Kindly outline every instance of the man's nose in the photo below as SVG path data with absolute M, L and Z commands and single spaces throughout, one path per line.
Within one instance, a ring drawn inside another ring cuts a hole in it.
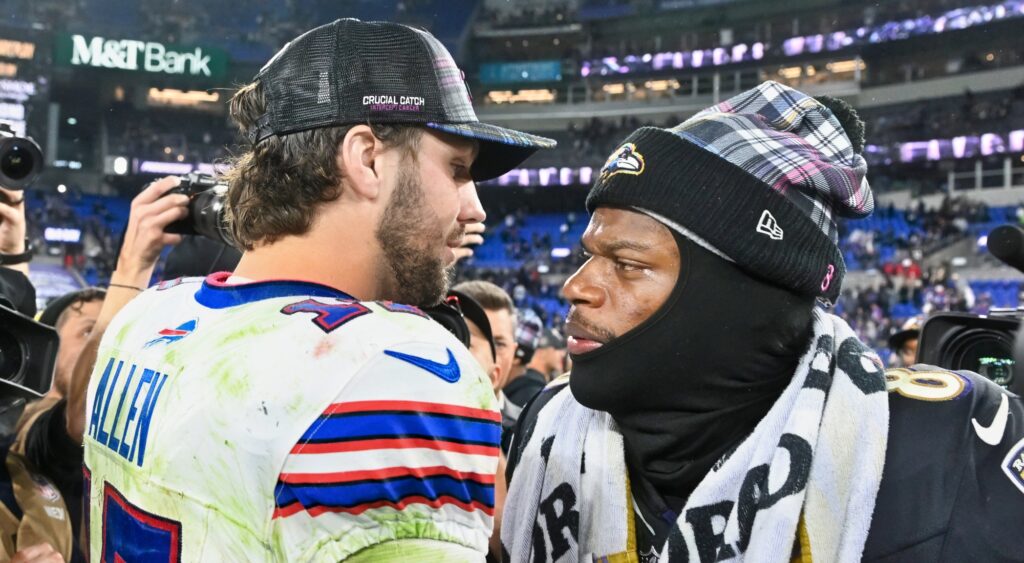
M 478 196 L 475 183 L 469 182 L 460 192 L 460 212 L 458 217 L 458 221 L 463 224 L 484 222 L 486 218 L 486 213 Z

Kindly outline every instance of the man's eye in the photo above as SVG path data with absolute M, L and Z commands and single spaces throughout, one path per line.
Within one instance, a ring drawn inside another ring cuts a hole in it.
M 641 267 L 635 264 L 620 261 L 616 261 L 616 268 L 621 271 L 628 272 L 640 271 Z

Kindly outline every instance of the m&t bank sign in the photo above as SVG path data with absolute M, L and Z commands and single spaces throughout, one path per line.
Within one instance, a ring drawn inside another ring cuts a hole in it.
M 81 66 L 202 78 L 220 78 L 225 74 L 227 58 L 223 51 L 206 47 L 189 47 L 128 39 L 113 39 L 96 36 L 74 35 L 57 35 L 56 64 L 67 66 Z

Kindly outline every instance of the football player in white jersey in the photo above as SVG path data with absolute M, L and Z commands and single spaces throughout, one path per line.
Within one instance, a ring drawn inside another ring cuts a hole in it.
M 447 289 L 447 272 L 467 226 L 485 219 L 473 182 L 498 177 L 554 141 L 478 122 L 462 74 L 443 46 L 431 35 L 405 26 L 348 19 L 317 27 L 287 44 L 231 102 L 231 116 L 252 144 L 228 172 L 227 213 L 233 238 L 245 252 L 235 272 L 166 282 L 138 296 L 112 321 L 100 346 L 85 408 L 85 470 L 92 561 L 481 561 L 491 534 L 500 425 L 489 381 L 465 347 L 415 306 L 436 304 Z

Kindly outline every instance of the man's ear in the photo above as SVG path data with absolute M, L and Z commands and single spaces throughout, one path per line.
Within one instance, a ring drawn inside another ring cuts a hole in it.
M 366 125 L 355 125 L 349 130 L 338 147 L 336 159 L 338 168 L 346 182 L 346 189 L 350 190 L 359 196 L 369 199 L 377 199 L 380 189 L 380 177 L 378 173 L 378 158 L 380 150 L 380 142 L 374 135 L 371 128 Z
M 502 372 L 501 366 L 496 362 L 494 362 L 492 370 L 492 374 L 489 374 L 493 381 L 497 382 L 506 383 L 501 379 L 505 376 Z M 500 391 L 504 385 L 503 385 L 495 391 Z

